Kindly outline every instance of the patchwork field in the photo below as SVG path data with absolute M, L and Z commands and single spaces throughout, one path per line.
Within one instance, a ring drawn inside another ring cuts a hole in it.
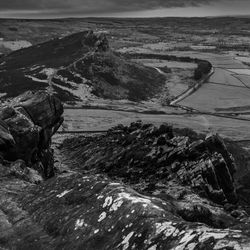
M 200 111 L 211 112 L 215 112 L 221 109 L 230 109 L 234 108 L 239 107 L 249 106 L 250 91 L 249 86 L 249 81 L 248 76 L 250 69 L 247 69 L 245 65 L 238 61 L 228 55 L 226 56 L 215 55 L 213 56 L 210 52 L 207 56 L 203 53 L 202 55 L 212 63 L 214 68 L 214 72 L 212 76 L 194 93 L 183 100 L 179 102 L 180 105 L 189 107 Z M 232 65 L 238 67 L 231 68 Z
M 207 79 L 199 85 L 197 89 L 189 95 L 185 96 L 177 104 L 179 108 L 167 106 L 172 97 L 180 96 L 198 83 L 193 80 L 193 74 L 197 64 L 178 61 L 160 60 L 156 57 L 150 59 L 134 58 L 133 61 L 148 67 L 166 77 L 165 84 L 162 84 L 160 92 L 146 100 L 127 100 L 127 94 L 117 89 L 113 91 L 114 86 L 108 86 L 113 96 L 120 95 L 120 101 L 110 98 L 106 99 L 101 95 L 97 98 L 92 94 L 93 86 L 86 85 L 84 81 L 80 84 L 71 79 L 64 77 L 59 74 L 54 77 L 53 81 L 54 87 L 60 92 L 74 97 L 66 106 L 70 108 L 72 104 L 83 109 L 65 109 L 66 119 L 63 130 L 68 131 L 75 130 L 105 130 L 118 123 L 128 123 L 137 119 L 143 119 L 156 123 L 164 121 L 174 123 L 203 131 L 212 131 L 221 133 L 226 136 L 231 136 L 236 139 L 249 139 L 248 129 L 249 121 L 237 120 L 239 118 L 248 119 L 247 115 L 250 110 L 250 69 L 247 65 L 250 61 L 250 44 L 249 33 L 250 23 L 248 18 L 236 18 L 225 17 L 221 18 L 191 18 L 187 19 L 179 18 L 133 19 L 111 19 L 95 18 L 56 20 L 0 20 L 1 30 L 0 36 L 6 41 L 26 41 L 35 45 L 56 38 L 60 38 L 73 33 L 91 29 L 98 34 L 105 34 L 113 51 L 123 53 L 123 55 L 140 53 L 156 55 L 170 55 L 210 61 L 213 66 L 214 73 Z M 34 70 L 28 73 L 23 86 L 33 83 L 36 88 L 48 88 L 48 78 L 44 79 L 34 73 L 36 65 L 34 64 Z M 152 92 L 158 85 L 153 76 L 148 83 Z M 231 119 L 224 117 L 215 117 L 219 114 L 229 116 L 236 119 Z M 80 77 L 84 79 L 84 71 Z M 97 110 L 86 109 L 91 107 Z M 210 117 L 208 113 L 214 114 Z M 108 89 L 104 87 L 104 92 Z M 98 81 L 102 81 L 101 77 Z
M 178 104 L 196 109 L 202 111 L 209 111 L 213 112 L 218 108 L 222 108 L 235 107 L 240 106 L 249 105 L 250 93 L 250 89 L 242 87 L 238 88 L 238 87 L 222 85 L 222 84 L 205 83 L 202 87 L 193 94 L 182 101 Z
M 208 82 L 211 83 L 221 84 L 231 86 L 244 87 L 244 84 L 238 79 L 234 76 L 234 74 L 229 72 L 225 69 L 220 68 L 216 68 L 213 75 L 209 78 Z
M 239 75 L 250 75 L 250 69 L 228 69 L 229 71 Z
M 250 75 L 237 75 L 237 77 L 236 75 L 237 79 L 239 79 L 246 87 L 250 88 Z
M 55 20 L 29 20 L 1 19 L 0 24 L 1 28 L 0 35 L 4 39 L 9 41 L 26 40 L 34 44 L 47 41 L 53 38 L 66 36 L 72 33 L 79 32 L 87 29 L 91 29 L 98 32 L 102 32 L 106 34 L 111 42 L 112 47 L 116 49 L 126 47 L 142 47 L 160 51 L 166 51 L 178 49 L 184 51 L 188 50 L 199 51 L 213 51 L 217 52 L 230 51 L 244 51 L 249 48 L 250 42 L 248 30 L 249 30 L 249 19 L 240 17 L 236 18 L 227 17 L 211 18 L 176 18 L 171 18 L 132 19 L 106 18 L 59 19 Z

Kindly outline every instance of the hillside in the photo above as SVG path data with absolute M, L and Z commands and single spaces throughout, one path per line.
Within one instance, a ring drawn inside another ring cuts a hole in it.
M 47 42 L 13 52 L 5 56 L 0 59 L 0 91 L 2 96 L 9 97 L 16 96 L 27 90 L 36 90 L 53 89 L 62 101 L 80 101 L 90 97 L 95 97 L 116 99 L 145 100 L 157 93 L 164 82 L 165 78 L 154 69 L 137 64 L 114 54 L 110 48 L 106 36 L 102 34 L 96 34 L 91 31 L 85 31 L 62 38 L 53 39 Z
M 44 250 L 74 249 L 93 250 L 174 250 L 250 250 L 250 244 L 250 103 L 250 58 L 249 19 L 224 17 L 226 18 L 169 18 L 131 19 L 103 18 L 36 20 L 0 20 L 0 250 Z M 13 49 L 5 49 L 10 43 Z M 26 43 L 27 47 L 17 47 Z
M 238 182 L 237 172 L 242 172 L 243 161 L 233 157 L 222 139 L 217 135 L 199 135 L 190 130 L 179 130 L 165 123 L 158 127 L 138 121 L 128 126 L 119 125 L 100 135 L 82 136 L 67 139 L 51 148 L 51 140 L 63 120 L 63 107 L 61 102 L 54 96 L 42 91 L 34 92 L 29 91 L 8 103 L 0 109 L 1 124 L 0 131 L 0 249 L 86 249 L 90 250 L 103 249 L 215 249 L 245 250 L 249 249 L 249 233 L 250 223 L 248 214 L 249 200 L 244 193 L 249 193 L 248 181 Z M 245 173 L 244 180 L 249 177 Z

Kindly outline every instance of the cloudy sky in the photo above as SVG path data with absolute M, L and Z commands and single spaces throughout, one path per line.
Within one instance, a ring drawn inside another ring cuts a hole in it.
M 106 16 L 121 17 L 144 17 L 167 16 L 207 16 L 230 15 L 250 15 L 250 0 L 0 0 L 0 17 L 23 17 L 27 18 L 66 17 Z

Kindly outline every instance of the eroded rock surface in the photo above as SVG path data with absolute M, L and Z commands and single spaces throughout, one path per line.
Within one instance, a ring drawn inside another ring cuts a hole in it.
M 234 229 L 218 229 L 210 228 L 204 224 L 187 222 L 178 216 L 176 212 L 176 205 L 170 200 L 164 200 L 159 198 L 146 196 L 139 194 L 130 188 L 118 182 L 114 182 L 102 175 L 81 175 L 72 173 L 47 182 L 46 184 L 41 186 L 39 190 L 35 189 L 27 197 L 20 199 L 24 207 L 46 231 L 53 239 L 52 244 L 58 249 L 248 249 L 250 243 L 248 232 L 244 232 Z
M 237 195 L 235 194 L 234 181 L 235 163 L 232 155 L 228 152 L 222 139 L 217 135 L 208 135 L 205 139 L 197 138 L 192 138 L 173 131 L 172 127 L 166 124 L 156 128 L 154 125 L 138 123 L 132 123 L 130 127 L 125 127 L 121 125 L 112 129 L 105 136 L 93 137 L 81 137 L 65 141 L 63 145 L 63 149 L 67 152 L 68 159 L 72 160 L 76 168 L 86 172 L 102 172 L 107 174 L 111 177 L 122 181 L 132 186 L 137 190 L 141 192 L 145 191 L 151 193 L 162 188 L 157 186 L 169 185 L 169 181 L 176 181 L 197 190 L 197 193 L 220 204 L 227 203 L 237 203 Z
M 13 162 L 19 159 L 23 160 L 24 164 L 39 171 L 44 177 L 50 177 L 54 175 L 53 154 L 50 147 L 52 135 L 58 130 L 63 121 L 62 115 L 63 111 L 63 107 L 60 101 L 56 97 L 46 92 L 41 91 L 37 92 L 27 92 L 20 96 L 2 105 L 0 112 L 0 154 L 2 159 Z M 17 168 L 24 169 L 20 164 Z
M 210 135 L 205 138 L 194 134 L 187 135 L 186 131 L 174 130 L 171 126 L 163 125 L 158 128 L 151 125 L 136 122 L 127 127 L 121 125 L 114 128 L 103 135 L 73 138 L 66 140 L 56 148 L 57 176 L 42 182 L 32 171 L 32 168 L 27 168 L 23 159 L 10 164 L 6 173 L 6 160 L 2 160 L 0 167 L 0 249 L 148 249 L 152 250 L 161 249 L 195 249 L 227 249 L 234 250 L 250 248 L 250 224 L 249 217 L 243 208 L 239 206 L 235 186 L 234 175 L 237 170 L 234 159 L 227 149 L 222 139 L 216 135 Z M 42 109 L 35 116 L 41 128 L 45 128 Z M 48 119 L 55 129 L 58 119 Z M 12 144 L 16 138 L 6 137 Z M 52 135 L 53 130 L 45 135 Z
M 114 128 L 102 136 L 80 137 L 67 140 L 59 147 L 63 164 L 70 166 L 71 170 L 84 174 L 83 179 L 91 183 L 92 178 L 97 175 L 105 183 L 104 176 L 108 176 L 108 186 L 115 186 L 110 196 L 97 192 L 93 197 L 92 190 L 96 188 L 96 183 L 87 189 L 91 199 L 103 200 L 103 209 L 117 202 L 124 204 L 123 199 L 130 203 L 130 210 L 121 208 L 114 217 L 108 209 L 100 210 L 100 205 L 94 206 L 90 209 L 98 209 L 101 221 L 107 218 L 107 223 L 103 232 L 103 224 L 94 225 L 94 232 L 100 232 L 101 238 L 105 237 L 104 249 L 115 248 L 122 248 L 120 241 L 115 245 L 107 245 L 109 236 L 103 236 L 110 230 L 109 225 L 116 227 L 116 223 L 128 233 L 122 235 L 131 239 L 124 248 L 131 249 L 178 249 L 248 249 L 250 245 L 248 239 L 250 235 L 249 218 L 243 208 L 238 205 L 238 196 L 235 191 L 234 174 L 237 168 L 234 159 L 227 149 L 222 139 L 217 135 L 201 136 L 186 130 L 175 130 L 166 124 L 157 128 L 153 125 L 137 122 L 128 127 L 120 125 Z M 156 224 L 162 229 L 159 236 L 153 229 L 153 233 L 148 235 L 156 240 L 148 241 L 146 234 L 140 234 L 142 230 L 150 231 Z M 68 194 L 74 200 L 74 189 L 70 187 L 62 191 L 63 196 Z M 120 236 L 121 230 L 117 229 L 113 231 Z M 143 242 L 137 239 L 138 235 L 143 237 Z M 90 202 L 86 199 L 85 203 L 92 204 L 96 202 Z M 94 245 L 89 245 L 90 249 L 94 249 Z M 157 216 L 151 213 L 157 212 Z M 186 234 L 182 234 L 182 229 Z

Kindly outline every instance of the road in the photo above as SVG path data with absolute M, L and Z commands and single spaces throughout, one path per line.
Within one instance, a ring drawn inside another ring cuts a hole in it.
M 191 57 L 196 57 L 205 59 L 211 62 L 214 68 L 214 74 L 198 89 L 191 95 L 190 95 L 178 102 L 179 105 L 189 107 L 198 110 L 202 112 L 220 112 L 220 110 L 226 111 L 227 110 L 229 111 L 236 107 L 244 107 L 249 106 L 250 102 L 250 71 L 248 67 L 230 55 L 217 55 L 209 53 L 199 53 L 199 54 L 192 52 L 189 53 L 185 52 L 183 53 Z

